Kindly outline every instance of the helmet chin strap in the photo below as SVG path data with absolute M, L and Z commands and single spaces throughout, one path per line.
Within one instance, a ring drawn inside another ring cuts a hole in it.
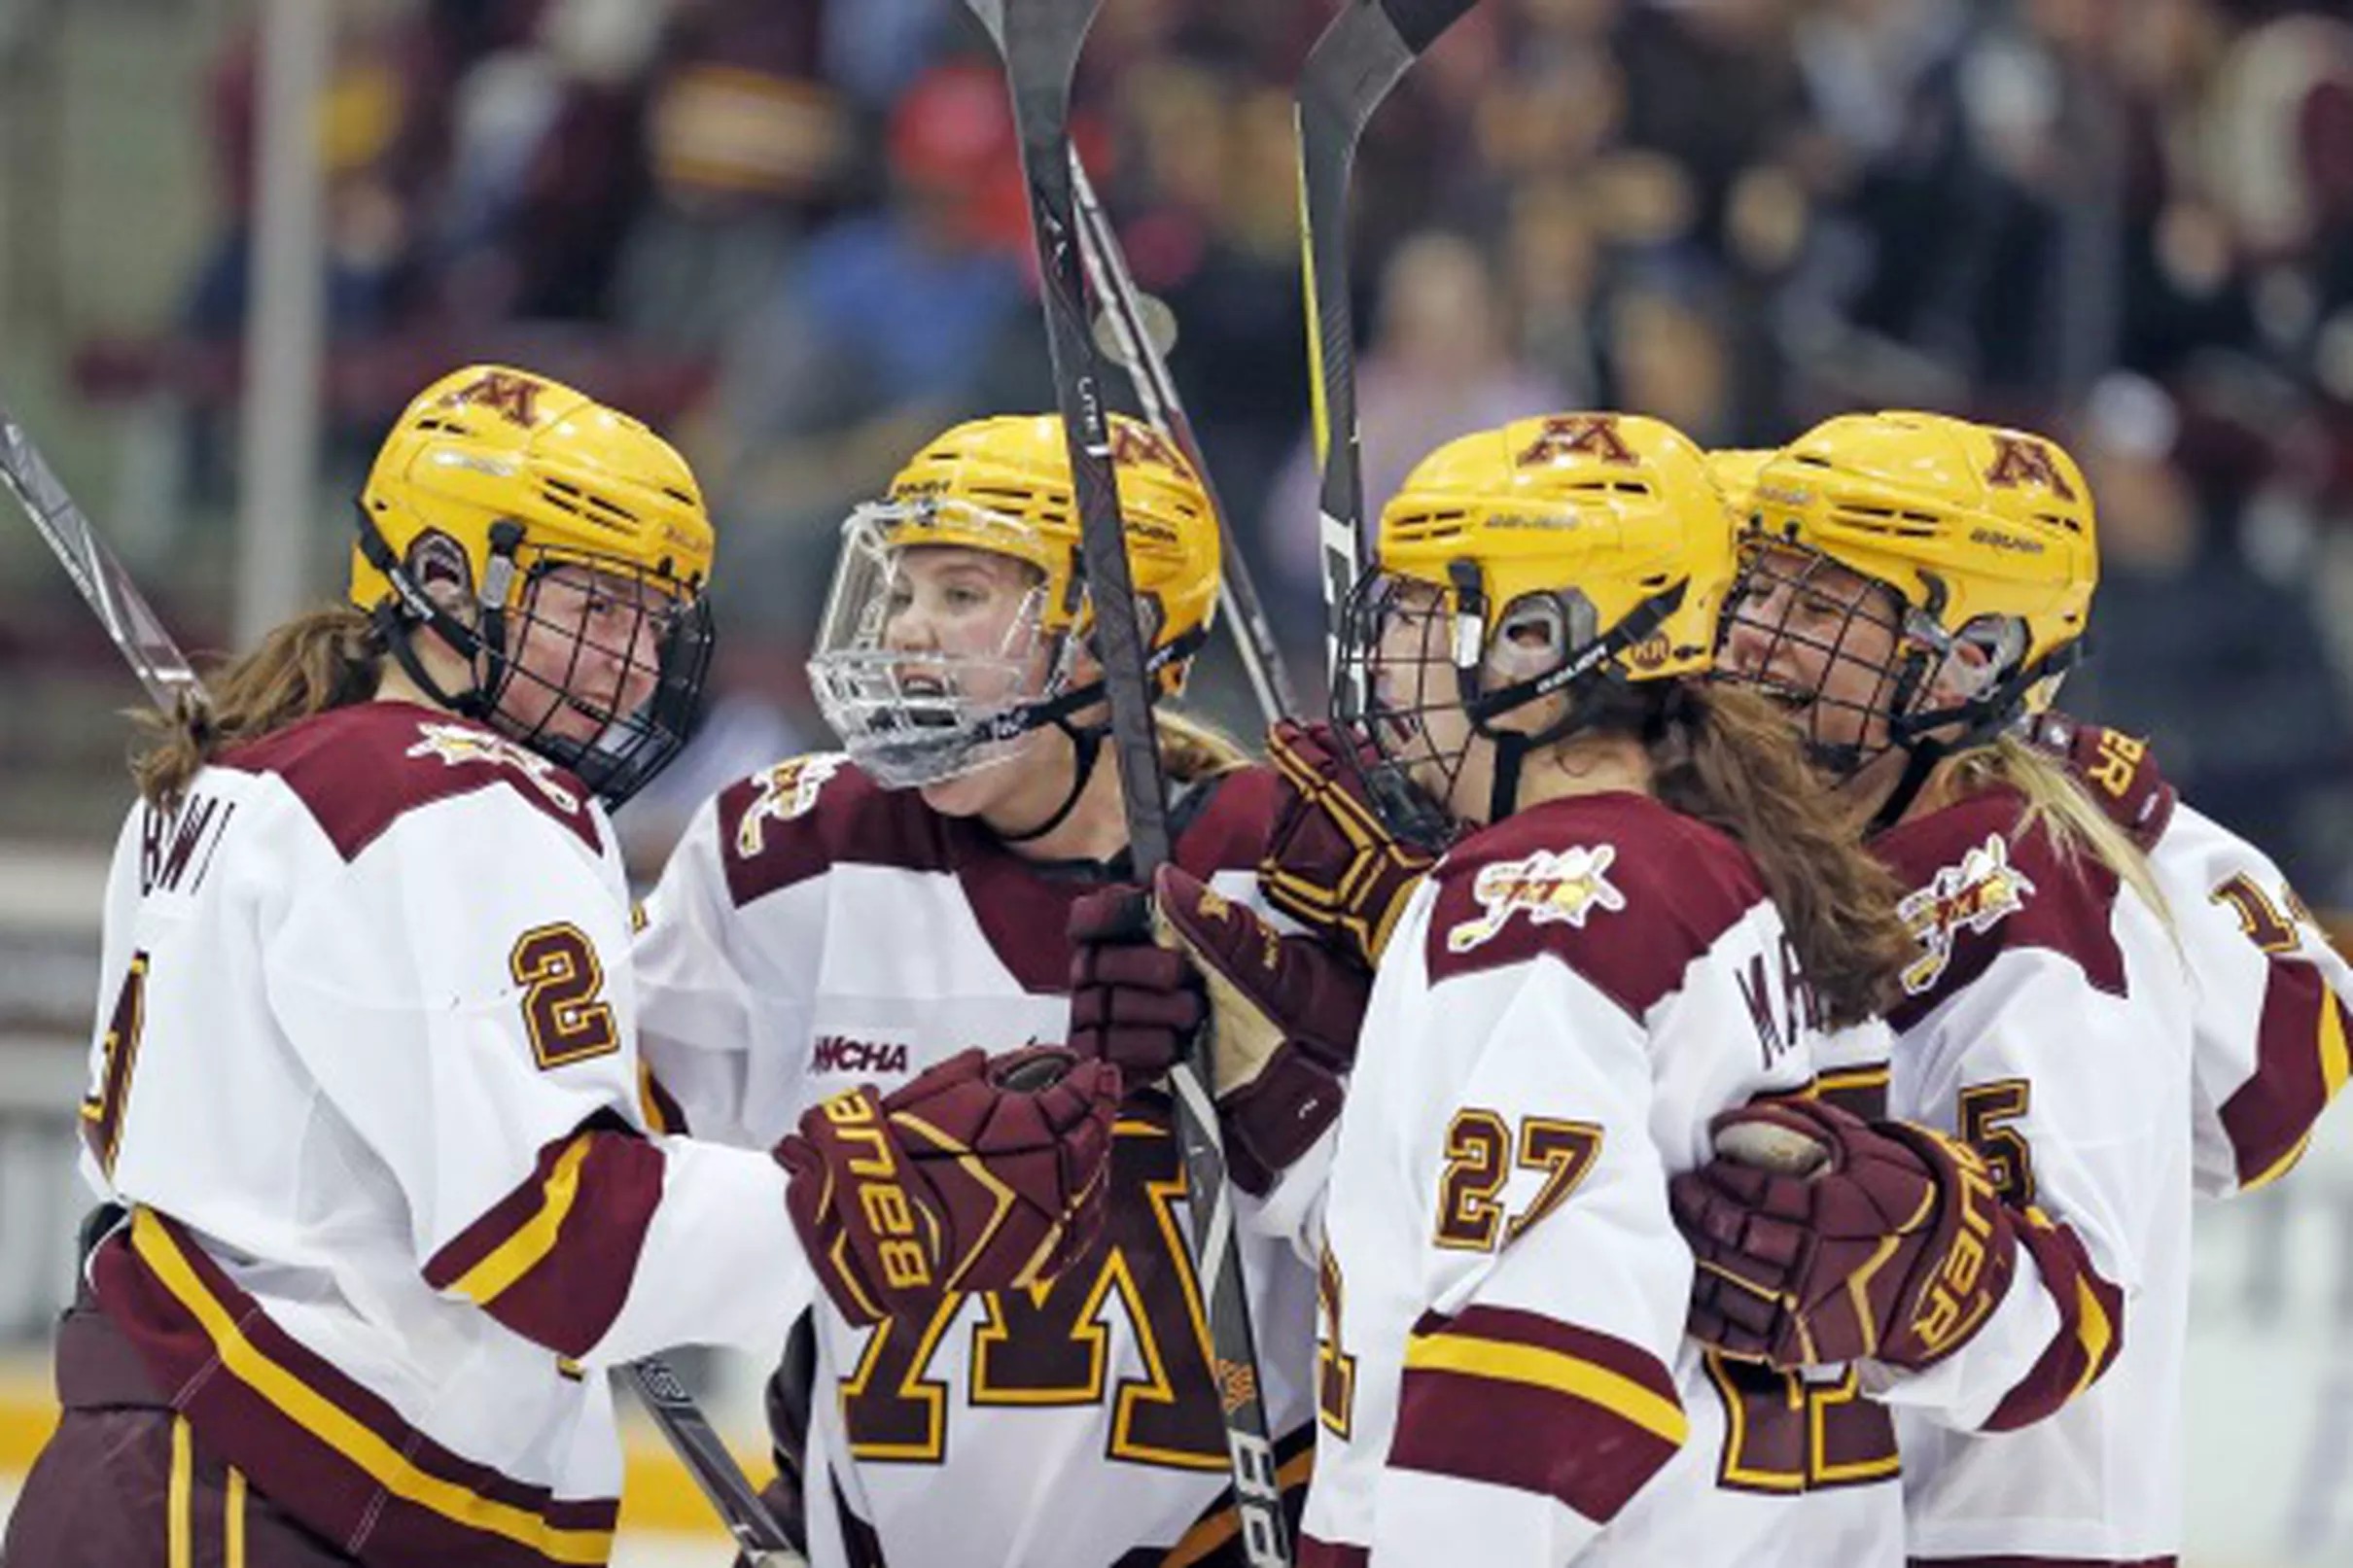
M 1897 824 L 1915 802 L 1939 764 L 1949 757 L 1994 741 L 2019 715 L 2027 693 L 2044 679 L 2071 669 L 2082 658 L 2081 645 L 2070 645 L 1996 682 L 1983 698 L 1948 710 L 1901 722 L 1893 744 L 1907 753 L 1906 767 L 1865 829 L 1868 836 Z M 1956 719 L 1967 719 L 1966 726 L 1956 737 L 1938 738 L 1925 731 Z
M 395 597 L 379 603 L 370 612 L 370 621 L 408 679 L 438 704 L 466 717 L 488 722 L 509 673 L 505 653 L 505 602 L 514 575 L 514 555 L 524 537 L 520 526 L 509 520 L 494 524 L 489 532 L 490 554 L 478 599 L 480 632 L 448 611 L 418 583 L 391 548 L 363 505 L 360 508 L 359 547 L 366 558 L 394 585 Z M 413 633 L 427 626 L 455 653 L 487 674 L 464 691 L 451 692 L 431 675 L 413 643 Z
M 1076 808 L 1092 777 L 1109 729 L 1108 720 L 1090 725 L 1075 724 L 1071 715 L 1106 699 L 1106 685 L 1099 679 L 1033 709 L 1024 727 L 1049 722 L 1071 741 L 1075 758 L 1071 787 L 1058 808 L 1039 824 L 1017 833 L 998 832 L 997 837 L 1005 844 L 1022 844 L 1036 841 L 1063 824 Z M 1143 669 L 1147 679 L 1155 679 L 1166 666 L 1190 656 L 1207 641 L 1206 628 L 1196 628 L 1152 650 Z
M 1618 654 L 1649 638 L 1680 605 L 1688 589 L 1687 580 L 1650 597 L 1621 618 L 1617 625 L 1549 672 L 1490 693 L 1481 693 L 1478 667 L 1457 666 L 1457 682 L 1475 732 L 1489 739 L 1495 747 L 1487 819 L 1491 825 L 1511 816 L 1518 808 L 1518 791 L 1527 757 L 1538 749 L 1564 738 L 1589 723 L 1603 692 L 1625 684 L 1624 677 L 1609 666 Z M 1568 703 L 1559 719 L 1532 733 L 1494 728 L 1490 720 L 1532 699 L 1558 691 L 1565 695 Z M 1466 587 L 1457 581 L 1458 595 Z
M 1100 758 L 1106 726 L 1074 724 L 1067 715 L 1057 714 L 1051 718 L 1052 725 L 1070 739 L 1073 751 L 1073 769 L 1071 784 L 1059 806 L 1038 825 L 1016 832 L 998 831 L 996 835 L 1001 842 L 1010 845 L 1031 843 L 1042 838 L 1063 824 L 1074 811 L 1083 795 Z

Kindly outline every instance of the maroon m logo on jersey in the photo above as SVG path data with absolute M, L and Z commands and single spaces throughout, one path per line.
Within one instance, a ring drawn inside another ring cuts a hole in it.
M 528 429 L 536 424 L 536 401 L 542 386 L 541 382 L 508 371 L 488 371 L 473 382 L 449 395 L 446 401 L 452 404 L 474 404 L 489 407 L 514 425 Z
M 1537 437 L 1514 459 L 1517 467 L 1528 467 L 1584 453 L 1598 461 L 1635 467 L 1639 461 L 1619 433 L 1619 418 L 1611 414 L 1586 415 L 1557 416 L 1545 419 Z
M 2043 487 L 2061 500 L 2072 502 L 2078 498 L 2059 470 L 2049 445 L 2034 438 L 2010 435 L 1995 435 L 1996 457 L 1985 474 L 1986 482 L 1997 487 L 2017 487 L 2029 483 Z

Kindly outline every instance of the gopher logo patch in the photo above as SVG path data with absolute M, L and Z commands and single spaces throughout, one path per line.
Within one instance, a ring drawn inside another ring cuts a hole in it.
M 1471 889 L 1484 912 L 1477 918 L 1457 923 L 1447 933 L 1448 952 L 1462 955 L 1496 937 L 1516 914 L 1525 913 L 1534 924 L 1560 923 L 1582 928 L 1595 911 L 1614 912 L 1626 908 L 1625 895 L 1608 881 L 1606 871 L 1615 858 L 1614 846 L 1575 847 L 1561 852 L 1539 851 L 1522 859 L 1496 862 L 1480 868 Z
M 1623 466 L 1637 466 L 1639 461 L 1621 434 L 1618 416 L 1607 414 L 1556 416 L 1545 419 L 1536 437 L 1515 459 L 1516 466 L 1525 468 L 1582 455 L 1600 462 Z
M 556 765 L 506 738 L 460 723 L 421 722 L 418 729 L 422 738 L 404 753 L 411 758 L 435 756 L 449 766 L 477 762 L 508 767 L 521 774 L 536 790 L 565 814 L 576 815 L 582 809 L 579 797 L 558 781 Z
M 2078 497 L 2059 470 L 2051 449 L 2038 439 L 2013 435 L 1997 435 L 1993 437 L 1996 449 L 1994 460 L 1984 474 L 1987 483 L 1996 487 L 2015 488 L 2030 484 L 2045 489 L 2062 501 L 2074 502 Z
M 2009 861 L 2007 841 L 1996 832 L 1966 853 L 1957 864 L 1940 868 L 1928 884 L 1901 900 L 1897 911 L 1923 951 L 1901 976 L 1907 994 L 1917 997 L 1932 989 L 1949 964 L 1956 933 L 1964 930 L 1980 935 L 2021 909 L 2036 890 L 2034 883 Z
M 764 828 L 769 821 L 786 822 L 802 817 L 815 807 L 824 784 L 848 762 L 843 754 L 828 753 L 787 760 L 755 776 L 756 792 L 739 821 L 735 847 L 740 859 L 755 858 L 764 847 Z

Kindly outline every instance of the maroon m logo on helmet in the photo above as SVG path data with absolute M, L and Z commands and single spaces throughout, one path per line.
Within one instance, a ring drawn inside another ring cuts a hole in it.
M 1537 437 L 1515 458 L 1516 467 L 1528 467 L 1584 454 L 1602 462 L 1637 467 L 1639 460 L 1619 433 L 1619 417 L 1608 414 L 1553 416 L 1545 419 Z
M 1996 457 L 1984 476 L 1989 484 L 1998 487 L 2017 487 L 2031 483 L 2046 489 L 2062 501 L 2074 502 L 2078 497 L 2059 470 L 2049 445 L 2034 438 L 2011 435 L 1995 435 Z
M 1115 464 L 1130 465 L 1148 462 L 1183 471 L 1186 466 L 1173 445 L 1151 427 L 1123 421 L 1113 422 L 1110 431 L 1112 459 Z
M 506 371 L 490 371 L 449 395 L 446 401 L 452 404 L 473 404 L 488 407 L 518 427 L 528 429 L 536 425 L 536 401 L 543 383 L 521 375 Z

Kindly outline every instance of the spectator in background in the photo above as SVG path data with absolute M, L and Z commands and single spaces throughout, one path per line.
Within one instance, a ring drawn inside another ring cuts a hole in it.
M 2353 755 L 2346 681 L 2333 663 L 2301 583 L 2266 578 L 2241 546 L 2237 496 L 2206 490 L 2181 461 L 2182 419 L 2172 399 L 2151 382 L 2122 373 L 2103 380 L 2089 402 L 2079 453 L 2098 504 L 2102 571 L 2091 625 L 2091 658 L 2069 681 L 2063 702 L 2073 712 L 2151 738 L 2170 779 L 2209 816 L 2265 848 L 2294 881 L 2319 893 L 2331 888 L 2344 860 L 2343 829 L 2335 807 Z
M 644 73 L 663 24 L 663 7 L 621 0 L 548 0 L 529 37 L 479 58 L 458 83 L 452 98 L 449 168 L 438 226 L 439 303 L 454 325 L 473 326 L 515 318 L 531 320 L 599 318 L 607 311 L 622 235 L 648 188 L 642 160 L 634 155 L 645 114 Z
M 783 266 L 763 303 L 725 347 L 717 401 L 695 439 L 722 512 L 771 526 L 735 536 L 769 559 L 738 574 L 737 581 L 807 583 L 809 591 L 780 600 L 765 588 L 742 609 L 755 619 L 808 624 L 836 541 L 831 531 L 855 497 L 881 489 L 903 452 L 969 407 L 997 345 L 1021 312 L 1034 309 L 1025 282 L 1030 243 L 1025 193 L 1002 79 L 992 65 L 964 59 L 929 70 L 894 107 L 886 132 L 891 200 L 879 209 L 853 211 L 816 232 Z
M 759 305 L 781 258 L 846 190 L 852 170 L 853 127 L 848 104 L 822 73 L 828 27 L 857 7 L 813 0 L 674 0 L 672 20 L 650 85 L 645 148 L 652 189 L 625 248 L 615 315 L 625 328 L 698 354 L 715 352 Z
M 1568 405 L 1567 394 L 1556 378 L 1523 366 L 1512 352 L 1510 311 L 1479 248 L 1458 234 L 1431 230 L 1401 245 L 1382 275 L 1377 331 L 1358 362 L 1358 423 L 1362 446 L 1364 516 L 1377 517 L 1419 457 L 1457 436 Z M 1262 529 L 1282 595 L 1293 608 L 1315 604 L 1320 589 L 1315 544 L 1319 478 L 1312 431 L 1303 435 L 1273 488 Z M 1289 624 L 1317 626 L 1313 614 Z

